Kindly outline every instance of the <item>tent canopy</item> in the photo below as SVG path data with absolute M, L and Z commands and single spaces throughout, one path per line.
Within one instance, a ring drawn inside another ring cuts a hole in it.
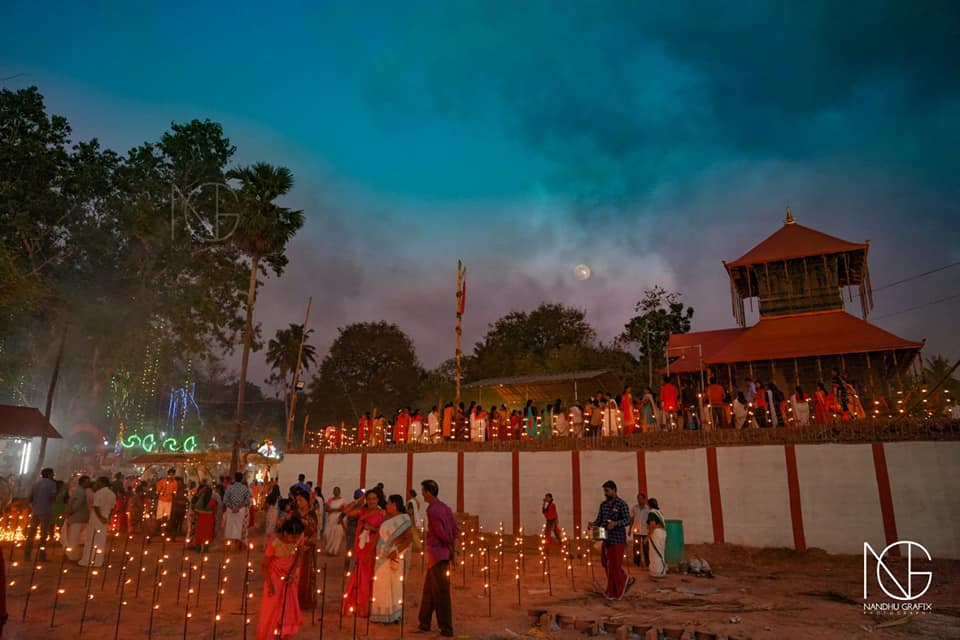
M 472 389 L 491 389 L 497 393 L 508 406 L 516 407 L 524 405 L 528 399 L 537 404 L 552 403 L 558 398 L 566 403 L 581 402 L 592 395 L 595 391 L 600 390 L 610 393 L 619 393 L 622 389 L 620 377 L 613 370 L 591 370 L 548 375 L 492 378 L 469 383 L 463 388 Z
M 0 437 L 31 438 L 44 437 L 62 439 L 61 434 L 51 425 L 37 408 L 8 405 L 0 405 Z

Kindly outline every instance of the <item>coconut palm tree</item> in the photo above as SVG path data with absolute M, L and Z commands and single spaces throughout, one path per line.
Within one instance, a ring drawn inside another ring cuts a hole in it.
M 931 387 L 937 385 L 934 395 L 934 403 L 938 406 L 945 404 L 952 404 L 960 399 L 956 396 L 960 395 L 960 382 L 954 376 L 957 366 L 957 362 L 952 362 L 947 358 L 941 355 L 926 359 L 923 372 L 923 383 Z
M 286 246 L 304 223 L 304 212 L 280 206 L 276 201 L 288 193 L 293 185 L 293 175 L 287 167 L 276 167 L 266 163 L 257 163 L 251 166 L 241 167 L 228 172 L 227 178 L 240 183 L 236 192 L 240 215 L 236 229 L 229 239 L 251 262 L 246 304 L 246 317 L 243 335 L 243 345 L 235 420 L 235 434 L 231 465 L 235 472 L 239 467 L 239 454 L 243 431 L 244 395 L 250 351 L 253 346 L 255 328 L 253 318 L 259 274 L 268 275 L 267 267 L 279 276 L 287 263 Z
M 301 367 L 305 370 L 316 364 L 316 348 L 307 341 L 314 330 L 307 330 L 305 338 L 303 334 L 303 324 L 290 324 L 287 329 L 278 329 L 275 338 L 270 339 L 267 346 L 267 362 L 276 373 L 270 377 L 277 380 L 283 388 L 283 394 L 286 410 L 285 415 L 289 415 L 288 394 L 293 382 L 292 377 L 295 373 L 300 347 L 301 339 L 303 339 L 303 349 L 301 359 Z

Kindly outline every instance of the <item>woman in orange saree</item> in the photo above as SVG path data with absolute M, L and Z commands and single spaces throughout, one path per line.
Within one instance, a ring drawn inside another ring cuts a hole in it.
M 826 425 L 829 420 L 829 401 L 828 394 L 823 383 L 818 381 L 815 396 L 815 424 Z
M 299 519 L 294 518 L 284 521 L 277 536 L 272 536 L 267 545 L 261 572 L 265 581 L 260 606 L 256 640 L 271 640 L 276 637 L 285 638 L 292 637 L 298 633 L 303 622 L 297 594 L 298 589 L 300 557 L 301 551 L 299 544 L 303 534 L 303 525 Z
M 344 507 L 344 513 L 349 517 L 354 516 L 358 518 L 353 554 L 355 563 L 343 596 L 343 614 L 352 616 L 355 610 L 359 617 L 364 618 L 370 616 L 370 609 L 376 557 L 376 550 L 379 528 L 384 519 L 384 513 L 379 507 L 377 494 L 370 490 L 360 499 Z

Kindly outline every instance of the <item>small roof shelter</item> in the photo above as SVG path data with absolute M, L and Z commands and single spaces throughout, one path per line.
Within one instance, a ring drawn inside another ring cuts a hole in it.
M 464 385 L 465 389 L 489 390 L 496 392 L 508 406 L 516 407 L 525 405 L 527 400 L 532 400 L 537 404 L 552 403 L 558 398 L 567 404 L 579 402 L 590 397 L 597 389 L 612 393 L 619 393 L 622 389 L 621 379 L 617 373 L 611 370 L 601 369 L 545 375 L 533 375 L 484 379 Z
M 43 437 L 61 439 L 61 434 L 57 431 L 37 408 L 11 405 L 0 405 L 0 438 L 22 438 L 26 439 Z

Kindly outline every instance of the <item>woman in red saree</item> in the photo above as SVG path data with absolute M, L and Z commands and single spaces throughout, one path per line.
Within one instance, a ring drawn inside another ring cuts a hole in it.
M 343 510 L 347 517 L 357 517 L 358 521 L 353 553 L 354 567 L 350 574 L 350 581 L 346 587 L 343 599 L 343 611 L 345 615 L 352 615 L 355 611 L 360 618 L 369 617 L 376 557 L 376 546 L 379 528 L 384 519 L 384 513 L 379 507 L 377 494 L 371 490 L 361 498 L 346 506 Z
M 214 539 L 214 511 L 216 504 L 213 500 L 213 490 L 208 484 L 202 484 L 195 496 L 193 509 L 196 519 L 196 523 L 191 542 L 200 552 L 206 552 Z
M 297 595 L 301 549 L 299 545 L 303 534 L 303 525 L 299 519 L 293 518 L 284 522 L 277 536 L 273 536 L 268 543 L 261 572 L 265 580 L 259 613 L 256 640 L 271 640 L 276 637 L 285 638 L 292 637 L 298 633 L 303 621 Z

